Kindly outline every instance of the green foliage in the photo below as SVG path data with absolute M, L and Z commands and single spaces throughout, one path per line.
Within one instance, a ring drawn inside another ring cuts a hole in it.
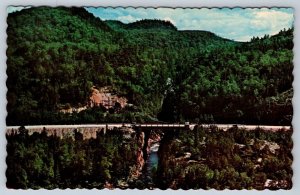
M 156 19 L 154 20 L 144 19 L 139 21 L 138 21 L 131 23 L 130 23 L 127 25 L 126 26 L 127 29 L 151 29 L 156 28 L 160 30 L 162 29 L 177 30 L 177 28 L 169 21 L 163 21 Z
M 7 87 L 8 111 L 7 124 L 12 125 L 34 124 L 38 122 L 43 124 L 58 123 L 90 123 L 98 120 L 91 113 L 84 115 L 84 119 L 76 119 L 76 115 L 71 122 L 68 117 L 57 114 L 60 105 L 68 105 L 75 106 L 88 104 L 91 86 L 101 87 L 110 85 L 116 93 L 124 96 L 137 107 L 138 120 L 153 121 L 148 119 L 157 118 L 164 121 L 178 122 L 187 120 L 191 122 L 245 123 L 260 124 L 290 124 L 292 112 L 291 98 L 284 96 L 287 92 L 292 93 L 293 69 L 293 29 L 283 30 L 277 35 L 260 38 L 253 38 L 251 42 L 241 43 L 221 38 L 210 32 L 204 31 L 180 31 L 168 21 L 154 20 L 143 20 L 128 24 L 124 24 L 118 21 L 104 21 L 94 16 L 83 8 L 66 8 L 36 7 L 9 14 L 7 21 L 8 25 L 7 52 Z M 285 97 L 285 103 L 278 103 L 279 97 Z M 102 120 L 112 122 L 109 117 Z M 124 111 L 123 116 L 128 114 Z
M 195 127 L 194 132 L 183 130 L 176 136 L 171 137 L 165 135 L 161 143 L 160 150 L 158 151 L 159 161 L 156 179 L 158 181 L 157 186 L 162 189 L 166 189 L 170 188 L 175 189 L 209 189 L 213 188 L 218 190 L 227 188 L 232 189 L 266 189 L 264 185 L 267 179 L 275 181 L 283 181 L 287 182 L 287 186 L 268 187 L 266 188 L 276 189 L 280 188 L 291 189 L 293 171 L 291 165 L 292 157 L 291 150 L 292 148 L 291 131 L 281 131 L 275 132 L 258 129 L 251 131 L 241 129 L 233 128 L 224 131 L 213 127 L 207 128 L 200 127 Z M 269 146 L 263 145 L 268 142 L 272 144 L 276 143 L 279 147 L 272 152 Z M 187 152 L 191 154 L 190 157 L 186 156 Z M 255 137 L 258 133 L 261 137 Z
M 213 126 L 206 128 L 197 125 L 193 131 L 179 130 L 175 132 L 171 130 L 165 131 L 163 138 L 160 143 L 158 154 L 159 160 L 157 167 L 153 167 L 150 173 L 153 181 L 151 185 L 163 189 L 212 189 L 264 189 L 267 179 L 275 181 L 285 181 L 288 185 L 281 187 L 272 186 L 267 188 L 274 189 L 280 188 L 290 189 L 292 185 L 292 155 L 291 151 L 293 146 L 292 137 L 292 130 L 275 132 L 258 129 L 249 131 L 235 127 L 224 131 Z M 128 182 L 130 188 L 138 188 L 143 189 L 149 185 L 146 180 L 141 177 L 133 180 L 131 174 L 135 174 L 138 155 L 138 141 L 136 134 L 133 139 L 124 138 L 122 130 L 116 128 L 105 133 L 99 131 L 96 139 L 83 139 L 83 134 L 75 129 L 72 136 L 60 138 L 56 136 L 47 136 L 46 128 L 42 132 L 29 135 L 25 128 L 21 127 L 16 134 L 7 135 L 7 168 L 6 172 L 7 180 L 7 187 L 16 189 L 41 188 L 51 189 L 56 188 L 103 188 L 107 183 L 115 187 L 119 185 L 120 181 Z
M 131 167 L 135 165 L 137 157 L 136 150 L 137 149 L 135 140 L 128 142 L 124 142 L 122 132 L 116 130 L 107 132 L 104 136 L 99 134 L 96 139 L 83 140 L 82 134 L 74 130 L 75 136 L 75 141 L 70 137 L 65 137 L 61 139 L 56 136 L 47 136 L 45 132 L 40 134 L 36 133 L 29 135 L 21 127 L 18 134 L 7 135 L 7 169 L 6 173 L 7 179 L 7 188 L 21 189 L 34 188 L 34 189 L 43 188 L 51 189 L 56 188 L 104 188 L 105 181 L 117 186 L 118 180 L 129 177 Z

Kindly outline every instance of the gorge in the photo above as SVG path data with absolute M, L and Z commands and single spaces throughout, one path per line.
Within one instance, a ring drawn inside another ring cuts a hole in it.
M 291 185 L 291 177 L 292 173 L 291 166 L 292 129 L 278 128 L 277 131 L 258 128 L 251 130 L 247 130 L 233 126 L 225 131 L 215 126 L 206 127 L 199 125 L 192 130 L 182 129 L 163 131 L 156 129 L 150 129 L 142 131 L 138 128 L 122 127 L 104 130 L 103 128 L 94 129 L 92 134 L 91 128 L 83 129 L 73 129 L 62 131 L 62 129 L 49 130 L 45 128 L 40 131 L 36 129 L 32 130 L 21 127 L 13 131 L 8 129 L 6 136 L 8 141 L 7 150 L 8 154 L 7 159 L 7 188 L 61 188 L 65 186 L 91 188 L 135 188 L 142 189 L 147 188 L 151 189 L 158 188 L 162 189 L 209 188 L 221 189 L 225 188 L 236 189 L 243 188 L 268 189 L 289 189 Z M 219 184 L 225 177 L 228 181 L 223 185 Z M 21 154 L 31 155 L 32 158 L 23 158 Z M 20 167 L 25 161 L 27 165 Z M 14 159 L 24 159 L 19 162 Z M 37 175 L 40 180 L 35 180 Z

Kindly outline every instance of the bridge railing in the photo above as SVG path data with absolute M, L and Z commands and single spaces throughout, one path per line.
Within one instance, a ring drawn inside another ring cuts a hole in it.
M 189 125 L 185 124 L 133 124 L 132 126 L 134 127 L 147 128 L 151 127 L 156 128 L 182 128 L 189 127 Z

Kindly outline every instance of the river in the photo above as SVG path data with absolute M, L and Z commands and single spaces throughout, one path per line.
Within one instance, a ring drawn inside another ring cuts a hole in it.
M 158 164 L 158 160 L 159 160 L 157 152 L 158 152 L 159 147 L 159 143 L 157 142 L 155 143 L 153 143 L 150 147 L 149 155 L 145 164 L 145 175 L 146 181 L 148 188 L 152 188 L 155 187 L 153 179 L 153 171 L 156 171 Z

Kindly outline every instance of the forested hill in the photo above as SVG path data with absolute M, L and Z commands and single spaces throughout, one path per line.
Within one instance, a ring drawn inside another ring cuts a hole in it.
M 108 20 L 104 22 L 108 23 L 106 24 L 115 30 L 119 30 L 121 29 L 126 30 L 141 29 L 143 30 L 148 29 L 152 29 L 163 30 L 161 29 L 168 30 L 172 30 L 177 31 L 177 29 L 170 21 L 166 21 L 155 19 L 144 19 L 142 20 L 127 24 L 125 24 L 117 20 Z
M 254 38 L 250 43 L 240 43 L 221 38 L 210 32 L 202 31 L 178 31 L 176 27 L 168 21 L 154 20 L 143 20 L 128 24 L 117 21 L 104 21 L 94 16 L 83 8 L 62 8 L 38 7 L 23 10 L 8 15 L 7 42 L 8 46 L 7 53 L 7 88 L 8 110 L 7 125 L 34 124 L 119 122 L 145 121 L 160 120 L 171 122 L 187 121 L 198 122 L 277 124 L 289 124 L 291 120 L 292 110 L 291 100 L 292 90 L 293 29 L 283 30 L 276 36 L 266 36 L 262 39 Z M 90 108 L 77 114 L 67 115 L 57 112 L 66 105 L 77 107 L 87 104 L 92 86 L 99 88 L 109 86 L 113 93 L 126 97 L 132 107 L 117 111 L 112 109 L 108 114 L 104 109 Z

